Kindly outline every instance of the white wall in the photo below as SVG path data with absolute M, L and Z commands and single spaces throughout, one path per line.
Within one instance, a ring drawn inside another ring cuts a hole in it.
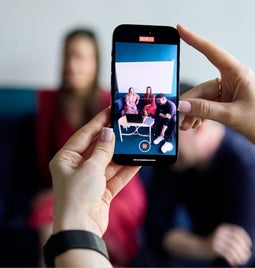
M 120 0 L 0 0 L 0 85 L 13 85 L 54 87 L 58 84 L 60 55 L 63 34 L 72 27 L 80 25 L 90 26 L 97 32 L 100 43 L 100 48 L 102 59 L 100 82 L 105 86 L 110 87 L 110 67 L 111 35 L 113 30 L 118 24 L 125 23 L 158 24 L 175 26 L 178 22 L 222 46 L 232 53 L 241 61 L 249 65 L 255 70 L 254 50 L 255 46 L 255 36 L 254 32 L 255 22 L 255 0 L 249 0 L 130 0 L 126 1 Z M 219 73 L 203 56 L 182 42 L 181 47 L 181 78 L 195 83 L 216 77 Z

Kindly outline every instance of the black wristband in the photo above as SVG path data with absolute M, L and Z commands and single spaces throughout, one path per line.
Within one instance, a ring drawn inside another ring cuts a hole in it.
M 109 259 L 106 246 L 104 240 L 92 232 L 80 230 L 64 230 L 66 231 L 61 231 L 55 234 L 50 236 L 43 249 L 45 263 L 46 267 L 54 267 L 54 258 L 58 255 L 70 249 L 81 248 L 87 249 L 91 249 L 97 251 Z

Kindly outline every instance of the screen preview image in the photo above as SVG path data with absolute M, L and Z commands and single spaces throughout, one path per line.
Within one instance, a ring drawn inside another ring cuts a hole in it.
M 167 100 L 175 104 L 175 115 L 176 115 L 177 75 L 177 45 L 171 44 L 133 43 L 117 42 L 115 49 L 115 75 L 113 127 L 116 137 L 115 154 L 142 154 L 159 155 L 164 154 L 161 150 L 162 142 L 156 145 L 154 141 L 160 133 L 162 122 L 158 121 L 159 113 L 164 109 L 158 102 L 158 97 L 163 95 Z M 172 149 L 166 153 L 172 155 L 176 155 L 176 116 L 173 116 L 168 125 L 165 135 L 165 141 L 172 141 Z M 146 92 L 150 93 L 149 97 L 146 99 Z

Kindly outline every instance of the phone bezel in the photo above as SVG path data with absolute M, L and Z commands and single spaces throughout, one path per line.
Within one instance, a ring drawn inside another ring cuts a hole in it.
M 176 105 L 179 100 L 179 81 L 180 59 L 180 38 L 178 32 L 175 28 L 170 26 L 152 25 L 124 24 L 121 24 L 116 27 L 113 32 L 112 39 L 111 79 L 111 100 L 113 104 L 115 92 L 115 57 L 116 59 L 115 50 L 115 42 L 122 42 L 139 43 L 139 36 L 154 36 L 154 44 L 172 44 L 177 45 L 177 78 L 176 101 Z M 167 164 L 169 165 L 173 164 L 177 160 L 178 154 L 178 126 L 179 118 L 178 111 L 176 111 L 176 155 L 161 155 L 139 154 L 114 154 L 113 159 L 117 164 L 138 166 L 142 165 L 146 166 L 163 165 Z M 111 120 L 112 126 L 114 121 L 114 107 L 112 104 L 111 115 Z M 145 43 L 152 43 L 150 42 L 142 42 Z

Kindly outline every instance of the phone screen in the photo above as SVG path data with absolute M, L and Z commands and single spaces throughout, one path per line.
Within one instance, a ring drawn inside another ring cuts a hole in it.
M 180 42 L 178 33 L 175 28 L 166 26 L 132 25 L 120 25 L 115 30 L 113 34 L 112 55 L 112 81 L 111 85 L 112 101 L 112 125 L 115 133 L 116 139 L 114 154 L 114 161 L 121 164 L 130 165 L 144 165 L 171 164 L 176 161 L 178 152 L 178 119 L 177 106 L 179 94 L 179 47 Z

